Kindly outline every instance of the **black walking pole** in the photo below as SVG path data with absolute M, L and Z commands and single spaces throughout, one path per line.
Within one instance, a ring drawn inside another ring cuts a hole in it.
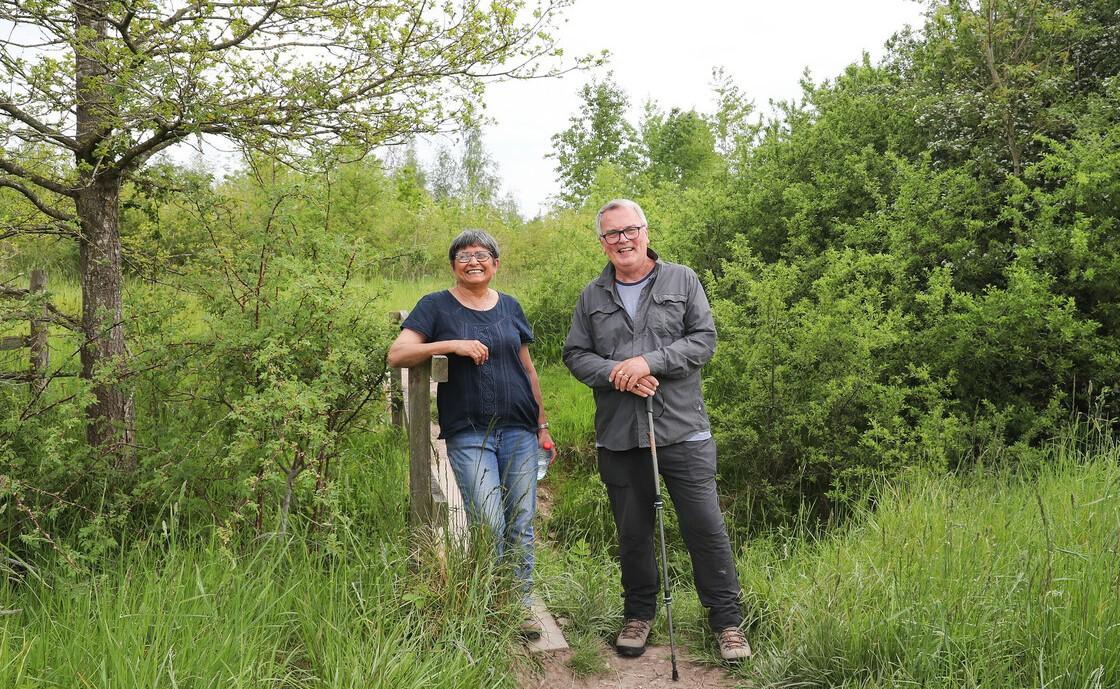
M 672 612 L 672 601 L 667 559 L 667 554 L 664 524 L 664 507 L 660 491 L 659 470 L 654 429 L 653 410 L 653 395 L 646 397 L 646 405 L 650 451 L 652 459 L 654 487 L 654 503 L 660 535 L 661 558 L 664 594 L 664 602 L 668 623 L 673 681 L 679 681 L 679 676 L 675 653 L 675 642 Z

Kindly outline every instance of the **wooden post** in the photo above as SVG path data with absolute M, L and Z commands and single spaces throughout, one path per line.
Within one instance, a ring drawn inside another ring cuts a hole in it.
M 389 389 L 392 423 L 406 428 L 409 446 L 409 490 L 410 494 L 409 521 L 414 532 L 422 528 L 437 528 L 446 526 L 448 519 L 447 499 L 432 471 L 432 450 L 430 381 L 443 382 L 448 381 L 448 361 L 445 355 L 437 355 L 428 360 L 407 369 L 407 415 L 404 412 L 402 369 L 393 369 L 390 375 Z M 394 311 L 391 316 L 395 322 L 403 322 L 408 315 L 408 311 Z
M 438 383 L 447 382 L 449 373 L 448 364 L 448 359 L 446 355 L 434 355 L 431 360 L 431 380 Z
M 0 339 L 0 351 L 8 351 L 17 349 L 21 349 L 28 346 L 27 338 L 22 336 L 6 336 Z
M 409 368 L 408 381 L 408 430 L 410 469 L 410 524 L 414 530 L 431 523 L 432 513 L 431 485 L 432 477 L 431 469 L 430 430 L 431 420 L 429 382 L 431 367 L 430 361 L 425 361 Z
M 446 509 L 440 509 L 437 497 L 443 494 L 434 483 L 432 472 L 430 390 L 430 381 L 445 382 L 447 378 L 447 356 L 438 355 L 408 369 L 408 431 L 410 472 L 410 523 L 413 529 L 441 526 L 440 518 L 446 519 Z
M 390 389 L 390 400 L 391 422 L 393 426 L 403 428 L 405 427 L 402 372 L 401 369 L 395 368 L 390 371 L 389 383 Z
M 429 495 L 431 502 L 431 508 L 430 517 L 432 526 L 448 527 L 450 513 L 448 503 L 448 499 L 440 482 L 438 476 L 432 474 Z M 434 355 L 431 360 L 431 368 L 430 377 L 433 382 L 440 383 L 448 381 L 448 359 L 446 355 Z M 430 463 L 433 457 L 429 455 L 428 459 Z
M 33 317 L 30 323 L 30 334 L 29 338 L 30 354 L 30 371 L 33 377 L 32 386 L 37 390 L 41 390 L 46 384 L 49 365 L 48 318 L 49 314 L 45 303 L 38 313 L 38 318 Z M 30 291 L 33 297 L 36 293 L 45 292 L 47 283 L 47 274 L 42 270 L 32 270 L 30 282 Z

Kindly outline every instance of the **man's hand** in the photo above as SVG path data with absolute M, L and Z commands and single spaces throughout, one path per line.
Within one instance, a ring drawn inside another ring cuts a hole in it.
M 658 388 L 659 383 L 657 379 L 650 374 L 639 379 L 629 391 L 638 396 L 643 398 L 653 396 Z
M 453 343 L 453 354 L 471 358 L 476 365 L 482 365 L 488 358 L 488 350 L 487 346 L 477 340 L 455 340 Z
M 659 382 L 650 373 L 648 362 L 641 356 L 636 356 L 618 363 L 612 370 L 608 378 L 613 387 L 619 391 L 630 392 L 641 397 L 648 397 L 655 393 Z

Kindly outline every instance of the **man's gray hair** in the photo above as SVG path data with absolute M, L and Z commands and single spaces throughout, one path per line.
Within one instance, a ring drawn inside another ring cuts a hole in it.
M 595 226 L 597 234 L 602 234 L 601 219 L 604 213 L 611 210 L 622 208 L 626 208 L 635 211 L 639 218 L 642 226 L 647 226 L 647 221 L 644 213 L 640 206 L 634 201 L 627 199 L 616 199 L 608 202 L 599 210 L 596 217 Z
M 488 233 L 480 229 L 465 229 L 451 243 L 449 251 L 449 262 L 454 263 L 457 255 L 461 250 L 471 246 L 480 246 L 489 251 L 494 259 L 499 258 L 499 252 L 496 240 Z

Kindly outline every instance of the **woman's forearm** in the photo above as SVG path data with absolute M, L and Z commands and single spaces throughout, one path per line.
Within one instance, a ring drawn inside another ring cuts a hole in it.
M 408 368 L 422 363 L 435 355 L 452 353 L 454 349 L 452 341 L 420 342 L 399 342 L 394 342 L 388 351 L 387 359 L 390 366 L 398 368 Z

